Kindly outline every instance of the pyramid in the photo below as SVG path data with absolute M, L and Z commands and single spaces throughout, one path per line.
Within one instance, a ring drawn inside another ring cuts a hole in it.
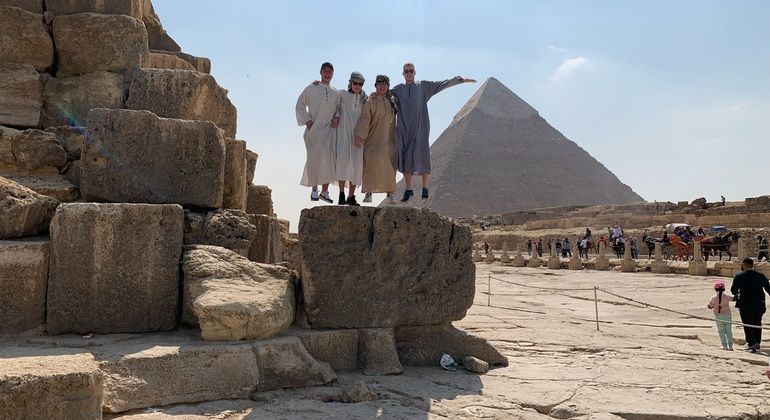
M 432 172 L 430 183 L 430 199 L 420 199 L 420 176 L 413 177 L 413 186 L 417 195 L 406 204 L 430 209 L 451 217 L 468 217 L 474 215 L 492 215 L 538 208 L 572 205 L 619 204 L 644 200 L 582 148 L 568 139 L 541 117 L 537 111 L 496 79 L 490 77 L 458 112 L 449 126 L 431 146 Z M 404 185 L 402 180 L 398 185 L 397 199 L 403 193 Z

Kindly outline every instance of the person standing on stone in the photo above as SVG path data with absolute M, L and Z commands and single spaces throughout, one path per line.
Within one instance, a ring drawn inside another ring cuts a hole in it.
M 383 74 L 376 77 L 374 95 L 365 103 L 355 130 L 354 144 L 356 148 L 363 148 L 363 176 L 362 191 L 366 193 L 365 202 L 371 202 L 371 193 L 386 193 L 388 202 L 393 203 L 392 193 L 395 193 L 396 187 L 395 179 L 396 175 L 394 163 L 395 159 L 396 125 L 396 110 L 395 99 L 389 92 L 389 78 Z
M 743 260 L 741 265 L 742 271 L 735 275 L 733 281 L 731 288 L 731 292 L 737 299 L 736 307 L 738 307 L 742 323 L 755 326 L 761 326 L 762 317 L 766 310 L 765 297 L 765 292 L 770 296 L 770 284 L 764 275 L 754 270 L 754 262 L 750 257 Z M 759 328 L 744 326 L 744 330 L 747 347 L 746 351 L 755 352 L 759 350 L 761 341 L 762 330 Z
M 714 290 L 718 293 L 711 298 L 707 308 L 712 309 L 716 319 L 716 324 L 723 350 L 733 351 L 733 341 L 731 329 L 732 327 L 732 320 L 729 302 L 733 300 L 733 296 L 725 293 L 725 284 L 721 281 L 717 281 L 714 285 Z
M 447 88 L 464 83 L 473 83 L 477 81 L 458 76 L 444 81 L 420 81 L 415 79 L 416 73 L 414 63 L 406 62 L 403 67 L 403 74 L 405 82 L 394 87 L 392 93 L 397 97 L 398 117 L 397 126 L 396 161 L 398 171 L 403 174 L 406 188 L 401 202 L 407 202 L 414 194 L 412 188 L 412 176 L 418 174 L 422 176 L 422 198 L 429 198 L 428 182 L 431 171 L 429 140 L 430 122 L 427 104 L 431 97 Z
M 328 187 L 330 183 L 337 179 L 335 165 L 336 130 L 339 122 L 339 114 L 340 96 L 338 91 L 330 86 L 334 71 L 332 64 L 325 61 L 320 68 L 321 80 L 318 85 L 311 84 L 304 89 L 297 101 L 295 111 L 298 125 L 306 127 L 303 135 L 307 154 L 302 178 L 300 184 L 312 188 L 311 195 L 311 201 L 322 200 L 329 203 L 333 202 L 329 196 Z M 322 185 L 322 192 L 318 193 L 318 184 Z
M 768 254 L 768 239 L 761 236 L 758 236 L 758 253 L 757 262 L 761 262 L 763 258 L 768 261 L 770 261 L 770 257 Z
M 355 195 L 356 186 L 362 186 L 364 153 L 360 147 L 354 147 L 354 134 L 367 98 L 363 91 L 364 77 L 360 72 L 352 72 L 349 81 L 347 91 L 340 90 L 340 109 L 339 113 L 340 121 L 337 131 L 336 146 L 336 162 L 335 169 L 340 190 L 338 204 L 358 206 Z M 345 183 L 348 183 L 348 197 L 345 196 Z

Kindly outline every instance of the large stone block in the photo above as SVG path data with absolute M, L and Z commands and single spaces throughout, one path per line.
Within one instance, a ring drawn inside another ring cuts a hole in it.
M 220 130 L 211 122 L 164 119 L 146 111 L 94 109 L 90 114 L 88 124 L 88 141 L 82 150 L 81 185 L 83 196 L 118 202 L 175 203 L 190 206 L 213 208 L 221 207 L 222 199 L 225 156 L 225 143 Z
M 247 177 L 246 142 L 242 140 L 226 139 L 226 154 L 224 178 L 223 207 L 233 209 L 246 210 L 247 188 Z
M 196 70 L 191 63 L 173 54 L 169 53 L 150 52 L 148 60 L 144 63 L 143 68 L 162 69 L 194 70 Z
M 145 110 L 151 111 L 161 117 L 194 120 L 211 121 L 225 131 L 226 138 L 235 138 L 237 114 L 236 109 L 227 97 L 227 91 L 218 85 L 215 79 L 210 75 L 187 70 L 141 69 L 135 72 L 129 90 L 129 95 L 126 105 L 128 109 Z
M 79 188 L 71 182 L 65 176 L 58 174 L 44 174 L 38 175 L 20 174 L 8 173 L 6 177 L 39 194 L 50 197 L 60 202 L 71 202 L 75 201 L 80 197 Z
M 508 366 L 508 359 L 484 339 L 467 333 L 448 325 L 446 326 L 403 326 L 395 329 L 395 339 L 400 361 L 406 366 L 437 365 L 444 353 L 449 354 L 455 361 L 460 361 L 469 356 L 475 357 L 486 362 L 491 366 Z
M 42 15 L 44 12 L 44 0 L 0 0 L 0 6 L 12 6 L 20 8 L 28 11 L 33 13 Z
M 72 332 L 118 333 L 169 330 L 175 327 L 179 302 L 179 263 L 182 251 L 183 229 L 183 209 L 176 205 L 74 203 L 60 206 L 51 223 L 51 246 L 50 269 L 47 296 L 47 331 L 53 334 Z
M 45 0 L 46 11 L 53 15 L 59 16 L 83 13 L 94 13 L 108 15 L 126 15 L 140 20 L 144 15 L 144 10 L 145 0 Z
M 150 49 L 152 53 L 169 54 L 174 55 L 186 61 L 191 64 L 196 71 L 203 73 L 209 74 L 211 69 L 211 63 L 210 59 L 203 57 L 194 56 L 183 52 L 175 51 L 167 51 Z M 148 33 L 152 31 L 148 29 Z
M 7 335 L 19 333 L 37 328 L 45 322 L 45 309 L 46 287 L 48 272 L 48 242 L 40 240 L 35 241 L 27 240 L 25 241 L 0 241 L 0 309 L 0 335 Z
M 17 64 L 0 62 L 0 125 L 8 125 L 20 127 L 38 127 L 42 105 L 42 98 L 43 84 L 38 73 L 32 65 Z
M 159 18 L 155 12 L 153 7 L 150 1 L 147 1 L 142 19 L 148 33 L 148 40 L 149 48 L 153 50 L 172 52 L 180 52 L 181 48 L 168 34 L 163 28 Z
M 65 150 L 67 155 L 67 161 L 80 160 L 82 147 L 85 142 L 85 126 L 59 126 L 57 127 L 49 127 L 44 130 L 47 132 L 54 133 Z
M 472 304 L 475 291 L 475 268 L 471 257 L 472 245 L 470 231 L 431 211 L 408 208 L 388 207 L 384 208 L 364 207 L 316 207 L 302 211 L 299 228 L 302 262 L 301 266 L 304 306 L 309 322 L 316 328 L 371 328 L 413 325 L 439 324 L 463 318 L 467 310 Z
M 34 173 L 50 173 L 57 174 L 67 161 L 66 153 L 56 134 L 34 129 L 20 131 L 0 126 L 0 171 L 7 172 Z
M 17 7 L 7 6 L 0 4 L 0 62 L 32 65 L 37 71 L 43 71 L 52 66 L 54 61 L 54 54 L 53 43 L 41 14 L 31 12 Z
M 186 247 L 182 267 L 184 279 L 184 302 L 183 321 L 188 325 L 199 326 L 203 340 L 233 340 L 270 338 L 286 330 L 294 320 L 294 277 L 289 269 L 278 266 L 259 265 L 227 249 L 214 246 L 199 245 Z
M 249 250 L 252 242 L 257 233 L 257 229 L 249 220 L 248 215 L 238 210 L 220 209 L 206 213 L 198 213 L 185 211 L 185 228 L 184 241 L 185 245 L 213 245 L 229 249 L 243 256 L 248 257 Z
M 139 67 L 148 58 L 147 32 L 141 20 L 122 15 L 109 15 L 89 13 L 76 14 L 56 17 L 53 21 L 53 33 L 58 61 L 57 77 L 77 76 L 98 71 L 104 71 L 129 74 Z
M 255 174 L 256 167 L 258 158 L 258 154 L 250 150 L 246 150 L 246 168 L 247 181 L 246 179 L 247 184 L 252 184 Z
M 125 99 L 124 75 L 101 71 L 80 76 L 64 78 L 52 78 L 46 83 L 44 91 L 44 100 L 41 118 L 41 125 L 45 127 L 62 126 L 85 126 L 90 110 L 94 108 L 123 108 Z
M 365 375 L 383 375 L 398 374 L 402 373 L 402 366 L 399 359 L 394 338 L 394 332 L 392 328 L 379 328 L 377 329 L 363 329 L 359 330 L 359 366 Z
M 282 255 L 281 227 L 278 219 L 271 216 L 248 214 L 249 221 L 256 227 L 256 234 L 251 244 L 249 251 L 249 259 L 256 262 L 272 264 L 270 263 L 280 262 Z
M 102 377 L 97 363 L 90 354 L 50 355 L 19 354 L 13 349 L 0 349 L 0 418 L 5 419 L 101 419 Z
M 35 235 L 48 229 L 49 224 L 59 203 L 54 199 L 37 193 L 10 179 L 0 176 L 0 239 L 7 239 Z
M 307 350 L 315 359 L 329 363 L 334 371 L 350 371 L 358 368 L 359 338 L 358 330 L 352 329 L 342 329 L 340 330 L 311 330 L 299 332 L 298 336 Z
M 230 399 L 246 399 L 255 388 L 259 378 L 255 355 L 251 344 L 213 344 L 169 339 L 168 342 L 153 342 L 152 346 L 131 343 L 99 356 L 102 360 L 101 368 L 104 373 L 104 391 L 103 408 L 105 412 L 116 413 L 134 409 L 175 404 Z
M 273 216 L 273 204 L 271 196 L 272 191 L 269 187 L 262 185 L 249 185 L 248 188 L 246 208 L 246 212 L 249 214 L 259 214 L 269 216 Z
M 337 379 L 336 375 L 328 363 L 318 361 L 311 356 L 298 337 L 283 337 L 254 342 L 254 350 L 256 357 L 260 376 L 257 391 L 286 388 L 295 388 L 325 384 Z

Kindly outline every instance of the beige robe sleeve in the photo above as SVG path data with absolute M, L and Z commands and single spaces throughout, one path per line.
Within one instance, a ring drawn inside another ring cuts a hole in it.
M 372 118 L 373 111 L 372 105 L 374 101 L 369 100 L 365 102 L 365 103 L 355 130 L 355 136 L 361 138 L 364 142 L 369 135 L 370 131 L 370 126 Z
M 295 106 L 295 110 L 297 121 L 299 126 L 305 125 L 309 121 L 313 119 L 307 110 L 310 100 L 309 102 L 310 91 L 310 85 L 303 90 L 303 91 L 299 97 Z

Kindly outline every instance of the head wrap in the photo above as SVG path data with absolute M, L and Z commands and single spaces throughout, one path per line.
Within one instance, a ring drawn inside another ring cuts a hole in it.
M 376 78 L 375 84 L 378 83 L 385 83 L 389 85 L 390 85 L 390 80 L 388 76 L 384 75 L 377 75 Z
M 350 76 L 349 82 L 357 82 L 364 83 L 365 79 L 363 75 L 359 72 L 353 71 Z

